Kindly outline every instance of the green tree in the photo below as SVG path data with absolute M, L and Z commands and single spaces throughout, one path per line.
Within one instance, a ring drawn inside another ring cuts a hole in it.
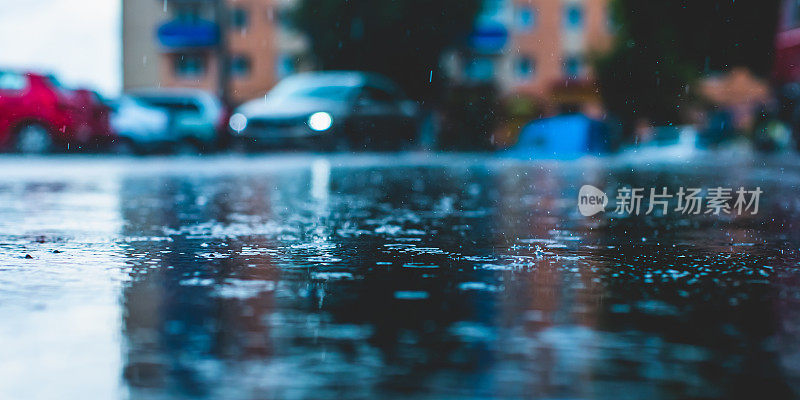
M 481 0 L 301 0 L 292 15 L 293 24 L 309 38 L 310 52 L 319 69 L 334 70 L 362 70 L 382 73 L 399 83 L 411 96 L 420 100 L 431 99 L 432 95 L 438 95 L 442 82 L 439 64 L 442 54 L 446 49 L 461 44 L 471 30 L 476 15 L 480 7 Z
M 607 109 L 629 124 L 641 118 L 660 124 L 680 123 L 681 111 L 692 101 L 693 83 L 702 75 L 717 71 L 725 71 L 733 67 L 745 66 L 758 75 L 768 77 L 771 67 L 779 0 L 613 0 L 612 11 L 617 30 L 617 40 L 614 49 L 597 60 L 598 75 Z

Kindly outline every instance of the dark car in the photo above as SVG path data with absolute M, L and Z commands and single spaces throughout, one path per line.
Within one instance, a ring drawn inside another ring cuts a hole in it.
M 413 143 L 417 136 L 420 112 L 415 102 L 409 100 L 395 84 L 388 79 L 377 74 L 345 71 L 296 74 L 284 80 L 265 96 L 249 101 L 236 109 L 230 120 L 236 143 L 245 148 L 307 145 L 325 149 L 348 146 L 357 149 L 398 149 Z

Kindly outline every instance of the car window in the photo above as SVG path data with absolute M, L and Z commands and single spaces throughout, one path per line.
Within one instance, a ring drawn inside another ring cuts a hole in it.
M 196 102 L 186 99 L 177 99 L 149 98 L 140 98 L 141 101 L 151 106 L 161 108 L 167 111 L 176 112 L 200 112 L 200 107 Z
M 11 72 L 6 72 L 0 71 L 0 90 L 4 90 L 17 91 L 22 90 L 26 88 L 28 84 L 27 77 L 22 74 Z
M 351 86 L 328 85 L 322 86 L 314 85 L 311 83 L 303 85 L 298 85 L 284 86 L 276 89 L 270 96 L 274 99 L 284 100 L 287 99 L 301 99 L 306 98 L 323 99 L 335 101 L 343 101 L 350 97 L 353 89 Z
M 324 87 L 312 87 L 299 90 L 293 94 L 296 96 L 301 97 L 309 97 L 331 99 L 344 99 L 349 92 L 350 88 L 343 86 L 328 86 Z

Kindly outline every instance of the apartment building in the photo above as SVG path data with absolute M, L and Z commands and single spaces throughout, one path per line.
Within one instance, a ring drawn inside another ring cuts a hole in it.
M 613 37 L 613 28 L 609 11 L 609 0 L 484 0 L 483 10 L 479 16 L 468 47 L 450 55 L 447 61 L 449 73 L 456 79 L 475 82 L 495 81 L 505 93 L 516 93 L 530 97 L 547 98 L 569 84 L 580 86 L 591 82 L 593 77 L 590 62 L 592 55 L 610 49 Z
M 297 0 L 123 0 L 123 37 L 124 87 L 128 89 L 145 86 L 205 88 L 227 96 L 233 104 L 264 94 L 283 76 L 295 71 L 302 61 L 307 45 L 302 36 L 291 31 L 281 22 L 283 13 Z M 449 75 L 459 81 L 476 82 L 493 81 L 504 91 L 542 99 L 552 98 L 565 86 L 579 87 L 593 81 L 589 60 L 591 55 L 609 48 L 613 36 L 607 0 L 484 0 L 483 9 L 476 21 L 468 46 L 444 57 L 443 62 Z
M 292 0 L 123 0 L 123 80 L 125 89 L 144 87 L 189 87 L 209 90 L 227 98 L 229 102 L 236 104 L 264 94 L 282 77 L 293 72 L 304 50 L 305 42 L 281 23 L 280 13 L 292 5 Z

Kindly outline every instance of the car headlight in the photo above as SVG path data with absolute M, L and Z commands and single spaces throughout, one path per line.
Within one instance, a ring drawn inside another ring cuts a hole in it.
M 236 113 L 230 117 L 229 121 L 229 125 L 231 129 L 232 129 L 237 133 L 241 133 L 247 126 L 248 120 L 246 116 L 240 113 Z
M 324 112 L 318 112 L 311 115 L 308 120 L 308 125 L 312 130 L 320 132 L 330 129 L 333 123 L 333 119 L 330 113 Z

